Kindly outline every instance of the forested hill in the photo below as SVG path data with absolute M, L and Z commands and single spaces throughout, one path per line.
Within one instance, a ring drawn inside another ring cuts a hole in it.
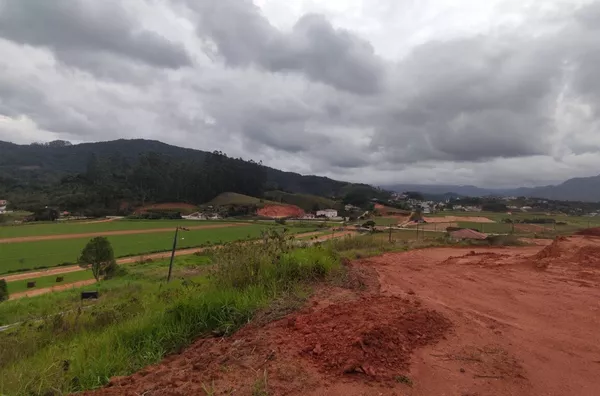
M 113 208 L 123 201 L 139 203 L 177 201 L 200 203 L 208 201 L 220 193 L 230 191 L 253 196 L 261 196 L 267 190 L 282 190 L 288 192 L 340 197 L 353 190 L 368 190 L 377 195 L 378 190 L 366 185 L 353 184 L 316 176 L 308 176 L 276 170 L 250 160 L 231 158 L 220 152 L 212 153 L 173 146 L 156 141 L 139 140 L 121 140 L 73 145 L 62 140 L 44 144 L 18 145 L 0 141 L 0 196 L 22 206 L 54 205 L 71 210 L 78 210 L 86 207 Z

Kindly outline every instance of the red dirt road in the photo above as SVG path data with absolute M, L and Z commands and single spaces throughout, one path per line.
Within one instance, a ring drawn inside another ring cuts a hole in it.
M 352 289 L 328 287 L 321 290 L 303 310 L 262 327 L 258 324 L 272 315 L 272 310 L 230 338 L 201 339 L 181 354 L 170 356 L 158 365 L 148 367 L 130 377 L 114 378 L 108 387 L 88 394 L 117 395 L 261 394 L 284 395 L 388 395 L 431 396 L 443 395 L 478 396 L 596 396 L 600 394 L 600 268 L 589 254 L 600 246 L 600 238 L 576 237 L 556 240 L 552 245 L 508 248 L 437 248 L 390 254 L 353 263 L 349 281 Z
M 100 236 L 128 235 L 135 234 L 145 234 L 165 232 L 169 232 L 175 229 L 172 227 L 168 228 L 145 229 L 137 230 L 127 230 L 111 231 L 87 233 L 38 236 L 7 238 L 0 239 L 0 244 L 5 243 L 15 243 L 39 241 L 68 239 L 89 238 Z M 240 226 L 247 225 L 247 223 L 224 223 L 220 224 L 215 224 L 185 227 L 190 230 L 194 230 L 220 228 Z

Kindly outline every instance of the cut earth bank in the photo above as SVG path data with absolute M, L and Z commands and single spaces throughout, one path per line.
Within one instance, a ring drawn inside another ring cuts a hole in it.
M 346 287 L 323 286 L 301 311 L 265 325 L 261 317 L 229 338 L 201 339 L 183 352 L 128 377 L 113 378 L 109 386 L 85 395 L 180 395 L 203 394 L 304 395 L 524 395 L 566 395 L 595 396 L 600 394 L 600 334 L 597 329 L 600 318 L 600 237 L 559 238 L 547 246 L 496 248 L 435 248 L 388 254 L 351 263 Z

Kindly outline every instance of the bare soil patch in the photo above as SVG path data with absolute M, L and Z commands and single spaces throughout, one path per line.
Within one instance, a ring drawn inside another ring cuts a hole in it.
M 273 218 L 300 217 L 306 213 L 300 207 L 293 205 L 266 205 L 262 208 L 258 209 L 257 213 L 261 216 Z
M 582 230 L 576 233 L 578 235 L 596 236 L 600 237 L 600 227 L 595 227 L 597 228 L 590 228 Z
M 583 264 L 580 258 L 595 254 L 600 238 L 575 237 L 559 239 L 549 246 L 490 248 L 435 248 L 388 254 L 352 263 L 346 288 L 328 287 L 321 289 L 301 311 L 264 326 L 251 324 L 229 338 L 202 338 L 181 354 L 172 356 L 129 377 L 114 378 L 108 387 L 88 394 L 115 395 L 265 394 L 274 395 L 407 395 L 411 396 L 454 395 L 542 396 L 553 395 L 595 396 L 600 394 L 598 321 L 600 317 L 600 268 Z M 554 260 L 544 272 L 531 265 L 537 260 Z

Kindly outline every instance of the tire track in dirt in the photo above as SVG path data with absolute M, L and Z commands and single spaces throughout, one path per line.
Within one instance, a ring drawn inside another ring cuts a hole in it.
M 65 274 L 75 272 L 87 270 L 79 266 L 67 266 L 69 267 L 55 268 L 43 271 L 39 271 L 0 277 L 8 282 L 12 282 L 31 279 L 48 276 Z M 10 300 L 29 296 L 34 296 L 68 288 L 73 285 L 73 287 L 81 286 L 95 282 L 95 280 L 86 280 L 47 288 L 37 289 L 26 292 L 15 293 L 10 296 Z M 169 258 L 171 255 L 171 251 L 162 252 L 122 258 L 116 260 L 117 264 L 129 264 L 137 262 L 143 259 L 152 259 L 152 260 Z M 220 245 L 206 248 L 193 248 L 177 250 L 174 256 L 182 256 L 189 255 L 220 247 Z M 357 234 L 351 230 L 334 234 L 328 234 L 314 240 L 315 241 L 324 241 L 336 238 L 344 237 Z M 322 232 L 311 232 L 295 235 L 296 238 L 308 237 L 322 235 Z
M 136 234 L 145 234 L 166 232 L 170 232 L 174 230 L 174 226 L 167 228 L 146 229 L 140 230 L 124 230 L 99 232 L 72 234 L 49 235 L 43 236 L 32 236 L 26 237 L 6 238 L 0 239 L 0 244 L 7 243 L 17 243 L 41 241 L 70 239 L 87 238 L 102 236 L 129 235 Z M 185 227 L 190 230 L 196 230 L 245 226 L 250 223 L 224 223 L 222 224 L 217 224 L 198 226 Z

